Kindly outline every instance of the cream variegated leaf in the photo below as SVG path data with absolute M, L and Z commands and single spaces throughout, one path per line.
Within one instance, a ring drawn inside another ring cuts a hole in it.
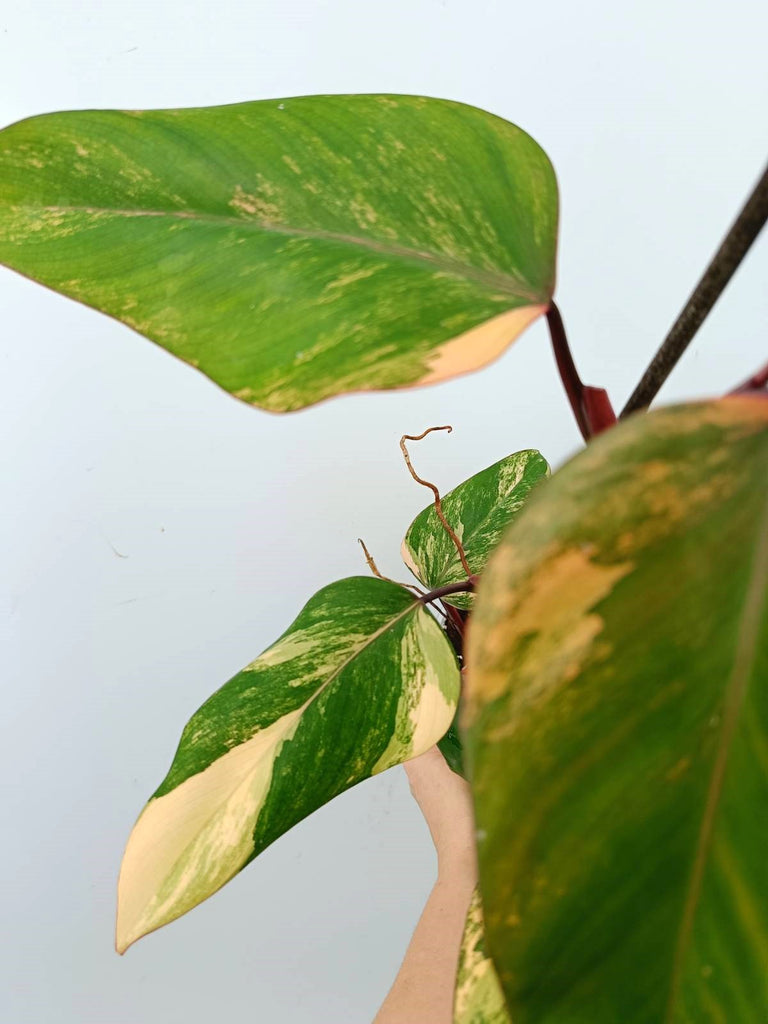
M 504 530 L 523 506 L 531 490 L 549 475 L 549 466 L 537 450 L 524 450 L 506 457 L 461 483 L 442 498 L 442 508 L 446 518 L 461 542 L 472 574 L 481 574 L 492 551 L 498 543 Z M 437 515 L 434 505 L 430 505 L 418 515 L 407 530 L 402 546 L 402 556 L 407 566 L 424 585 L 432 589 L 463 580 L 467 575 L 454 544 Z M 443 599 L 464 610 L 472 607 L 473 594 L 459 593 Z
M 486 951 L 480 890 L 476 888 L 469 907 L 460 952 L 455 991 L 453 1024 L 511 1024 L 503 993 L 492 961 Z
M 297 409 L 343 392 L 427 384 L 478 368 L 495 358 L 547 308 L 554 288 L 558 201 L 554 170 L 541 148 L 518 127 L 473 106 L 415 96 L 304 96 L 205 108 L 140 111 L 89 110 L 50 114 L 21 121 L 0 132 L 0 262 L 125 324 L 192 365 L 242 400 L 277 412 Z
M 182 915 L 221 887 L 261 851 L 308 814 L 358 782 L 427 750 L 445 733 L 453 717 L 459 694 L 459 671 L 452 648 L 433 616 L 403 587 L 377 579 L 354 577 L 334 583 L 315 594 L 280 639 L 206 701 L 186 726 L 170 770 L 137 821 L 126 848 L 119 880 L 117 948 L 121 952 L 143 935 Z
M 535 495 L 495 550 L 479 588 L 466 650 L 467 666 L 461 725 L 473 790 L 486 935 L 511 1016 L 517 1024 L 639 1024 L 764 1023 L 768 1018 L 768 424 L 768 401 L 763 397 L 737 396 L 637 414 L 594 440 Z

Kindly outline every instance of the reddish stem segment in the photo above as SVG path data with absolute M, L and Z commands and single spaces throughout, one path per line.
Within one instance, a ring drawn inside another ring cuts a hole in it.
M 768 363 L 731 392 L 733 394 L 739 394 L 764 393 L 768 383 Z
M 460 582 L 443 586 L 427 593 L 417 598 L 421 603 L 427 604 L 448 595 L 464 592 L 470 592 L 474 590 L 479 580 L 479 576 L 475 575 L 471 575 L 468 579 Z
M 600 433 L 612 426 L 618 421 L 611 402 L 605 389 L 588 386 L 584 386 L 582 397 L 587 420 L 592 436 Z
M 548 310 L 546 316 L 558 370 L 578 426 L 584 439 L 587 440 L 616 423 L 616 416 L 606 390 L 584 385 L 580 378 L 571 353 L 560 312 L 553 300 Z
M 459 610 L 448 602 L 441 602 L 447 618 L 451 621 L 454 627 L 460 636 L 463 637 L 464 631 L 464 619 Z

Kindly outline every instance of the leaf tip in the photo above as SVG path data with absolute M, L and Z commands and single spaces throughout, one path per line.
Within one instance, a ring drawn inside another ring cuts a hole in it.
M 118 896 L 118 905 L 115 932 L 115 952 L 122 957 L 130 946 L 142 936 L 131 936 L 129 931 L 125 926 L 124 917 L 121 911 L 120 901 Z

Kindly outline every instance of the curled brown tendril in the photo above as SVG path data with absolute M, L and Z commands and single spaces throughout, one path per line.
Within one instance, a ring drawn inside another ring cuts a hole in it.
M 400 447 L 410 474 L 415 481 L 431 490 L 434 496 L 434 505 L 437 516 L 451 539 L 458 553 L 462 565 L 468 577 L 473 575 L 466 558 L 464 550 L 460 540 L 448 522 L 443 512 L 439 490 L 434 484 L 420 477 L 414 469 L 406 445 L 406 440 L 415 441 L 421 440 L 433 431 L 443 431 L 452 432 L 452 425 L 429 427 L 421 435 L 403 435 L 400 440 Z

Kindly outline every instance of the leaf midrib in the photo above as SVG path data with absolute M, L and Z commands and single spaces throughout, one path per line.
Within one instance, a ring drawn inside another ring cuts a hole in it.
M 389 619 L 348 655 L 341 664 L 336 667 L 328 677 L 324 679 L 318 687 L 303 704 L 281 717 L 287 718 L 296 714 L 302 717 L 305 712 L 355 659 L 389 629 L 411 612 L 419 608 L 420 602 L 416 601 L 393 617 Z M 277 723 L 281 719 L 276 719 L 267 726 L 258 729 L 246 740 L 235 746 L 241 746 L 249 742 L 261 731 Z M 216 758 L 198 772 L 194 772 L 177 785 L 182 785 L 190 778 L 205 771 L 220 758 Z M 234 788 L 236 788 L 251 769 L 247 767 L 239 776 Z M 266 655 L 271 647 L 262 652 Z
M 313 703 L 344 670 L 353 661 L 379 638 L 409 613 L 418 609 L 421 603 L 415 599 L 412 604 L 382 625 L 351 653 L 328 677 L 318 688 L 301 708 L 302 711 Z
M 758 527 L 754 568 L 745 593 L 732 670 L 726 689 L 723 722 L 709 784 L 698 840 L 676 943 L 669 997 L 664 1020 L 666 1024 L 673 1024 L 686 958 L 693 929 L 700 896 L 730 749 L 749 684 L 759 637 L 759 630 L 768 588 L 768 496 Z
M 536 292 L 523 278 L 507 272 L 486 270 L 437 253 L 370 238 L 317 228 L 302 228 L 255 218 L 251 219 L 221 214 L 147 209 L 132 209 L 92 206 L 21 204 L 14 204 L 10 209 L 37 212 L 68 214 L 110 215 L 120 217 L 153 217 L 192 221 L 196 223 L 217 225 L 293 237 L 332 242 L 354 246 L 367 251 L 431 266 L 442 272 L 448 273 L 507 293 L 512 297 L 529 300 L 530 304 L 543 304 L 549 300 L 549 295 Z
M 331 673 L 305 703 L 286 715 L 280 717 L 289 718 L 295 715 L 300 719 L 312 704 L 358 655 L 405 616 L 419 607 L 420 602 L 414 600 L 414 603 L 390 619 L 371 635 Z M 249 764 L 233 779 L 233 783 L 227 790 L 225 798 L 214 808 L 198 830 L 198 835 L 208 828 L 215 817 L 222 802 L 230 799 L 232 795 L 240 786 L 253 769 L 253 765 Z M 174 867 L 189 848 L 185 847 L 174 862 Z M 217 758 L 200 771 L 204 772 L 221 758 Z M 257 730 L 244 743 L 250 742 L 261 730 Z M 200 773 L 195 772 L 178 785 L 182 785 L 189 779 Z M 151 799 L 162 799 L 162 797 Z

